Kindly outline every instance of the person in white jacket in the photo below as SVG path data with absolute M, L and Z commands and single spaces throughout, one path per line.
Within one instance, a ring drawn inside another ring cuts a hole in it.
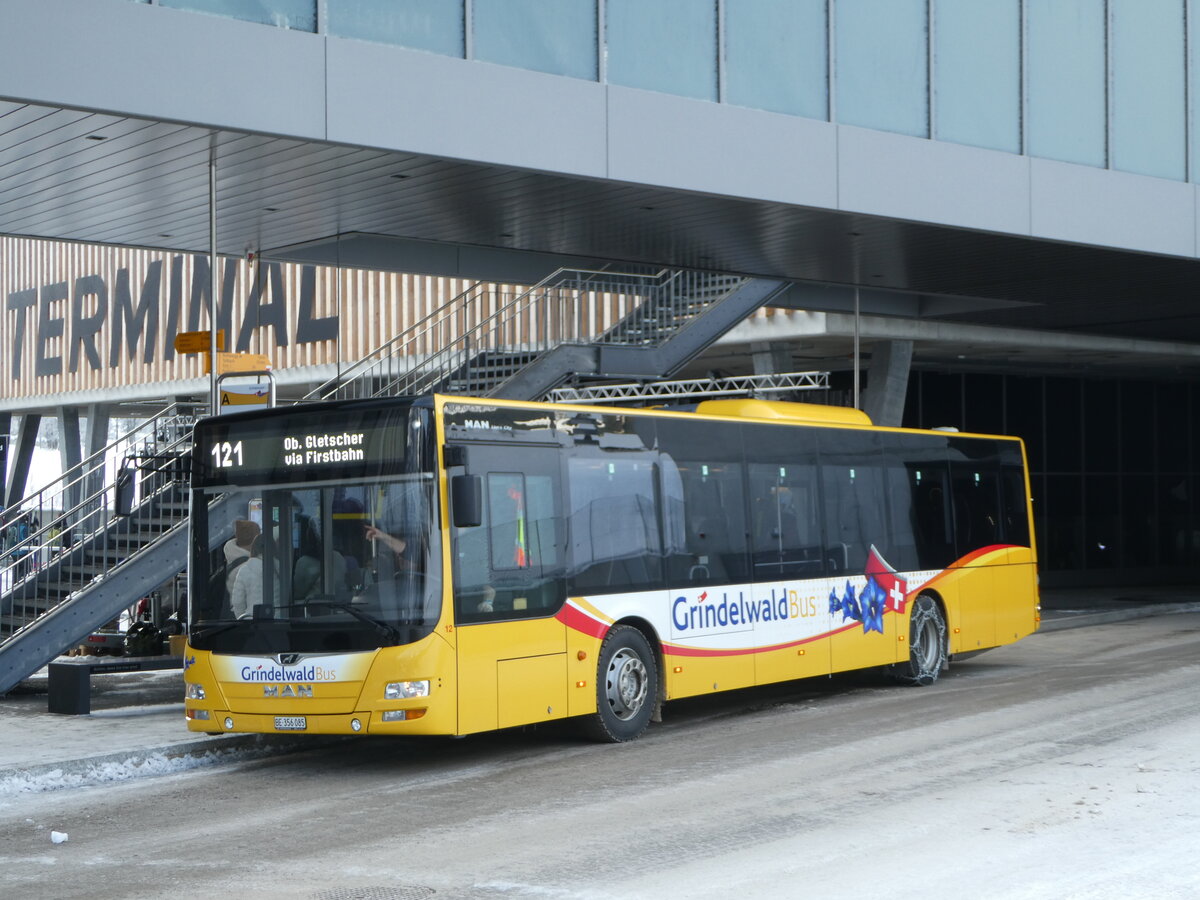
M 263 582 L 262 537 L 260 533 L 253 541 L 250 547 L 250 557 L 243 563 L 239 565 L 235 574 L 231 598 L 231 611 L 236 618 L 247 618 L 251 616 L 254 604 L 263 603 Z

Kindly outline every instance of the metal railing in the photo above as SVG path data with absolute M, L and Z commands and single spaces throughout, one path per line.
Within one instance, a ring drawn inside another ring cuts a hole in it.
M 137 551 L 152 535 L 162 533 L 186 517 L 186 505 L 181 506 L 171 487 L 185 477 L 195 406 L 185 408 L 172 404 L 6 511 L 3 520 L 9 535 L 0 558 L 0 635 L 13 634 L 45 614 L 87 584 L 103 578 Z M 121 531 L 113 526 L 118 512 L 129 513 L 129 522 L 140 530 Z M 28 532 L 13 537 L 23 519 Z M 117 510 L 124 503 L 129 509 Z
M 661 343 L 743 282 L 742 278 L 694 271 L 630 267 L 623 269 L 560 269 L 536 285 L 522 292 L 504 292 L 486 284 L 476 284 L 336 377 L 310 392 L 304 400 L 342 399 L 404 394 L 409 395 L 448 389 L 463 393 L 485 393 L 538 355 L 560 345 L 597 343 L 645 346 Z

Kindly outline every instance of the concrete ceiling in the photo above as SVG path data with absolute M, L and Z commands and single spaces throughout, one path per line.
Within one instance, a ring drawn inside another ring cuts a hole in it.
M 1140 359 L 1150 367 L 1194 373 L 1200 360 L 1200 262 L 815 209 L 524 170 L 21 103 L 0 101 L 0 234 L 206 252 L 209 244 L 209 157 L 216 149 L 218 248 L 236 256 L 253 248 L 275 258 L 412 269 L 414 247 L 452 246 L 520 254 L 642 262 L 774 276 L 830 287 L 826 309 L 846 308 L 845 286 L 862 286 L 871 298 L 870 312 L 971 325 L 1174 343 L 1183 349 L 1173 360 Z M 959 363 L 963 348 L 929 336 L 922 351 L 928 359 Z M 1101 343 L 1094 363 L 1133 362 L 1128 350 Z M 843 346 L 825 343 L 813 355 L 824 360 L 841 358 Z M 817 308 L 819 293 L 807 292 L 791 301 L 795 307 Z M 1011 356 L 1025 346 L 1020 332 L 1007 338 Z M 1055 350 L 1043 349 L 1041 362 L 1054 363 Z

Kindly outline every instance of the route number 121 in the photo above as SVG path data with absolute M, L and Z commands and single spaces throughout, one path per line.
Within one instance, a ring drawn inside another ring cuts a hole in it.
M 240 467 L 243 463 L 242 440 L 232 444 L 228 441 L 215 444 L 210 451 L 214 459 L 214 465 L 218 468 Z

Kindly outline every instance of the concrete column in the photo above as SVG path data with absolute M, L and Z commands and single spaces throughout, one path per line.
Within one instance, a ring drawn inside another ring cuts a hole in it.
M 752 342 L 750 346 L 753 374 L 758 375 L 779 374 L 789 372 L 793 369 L 792 363 L 790 345 L 780 342 Z M 795 400 L 798 392 L 789 391 L 785 392 L 771 392 L 761 395 L 768 399 Z
M 79 466 L 81 459 L 81 436 L 79 407 L 59 407 L 57 414 L 59 437 L 59 453 L 63 474 L 67 473 Z M 82 499 L 83 486 L 78 479 L 73 478 L 68 482 L 68 486 L 62 500 L 63 509 L 72 509 L 78 506 Z
M 791 354 L 789 345 L 781 343 L 752 342 L 750 348 L 753 367 L 753 374 L 759 375 L 785 373 L 791 371 Z
M 22 415 L 18 432 L 16 453 L 13 460 L 12 470 L 5 502 L 6 509 L 18 503 L 24 496 L 27 485 L 29 471 L 42 417 L 38 414 L 27 414 Z
M 903 415 L 914 342 L 910 340 L 894 340 L 874 343 L 867 375 L 867 386 L 863 394 L 862 407 L 876 425 L 900 426 Z
M 85 458 L 89 458 L 103 450 L 107 445 L 111 408 L 111 404 L 90 404 L 86 409 L 87 423 L 84 450 Z M 101 465 L 87 477 L 83 486 L 87 496 L 96 496 L 103 488 L 104 469 Z

